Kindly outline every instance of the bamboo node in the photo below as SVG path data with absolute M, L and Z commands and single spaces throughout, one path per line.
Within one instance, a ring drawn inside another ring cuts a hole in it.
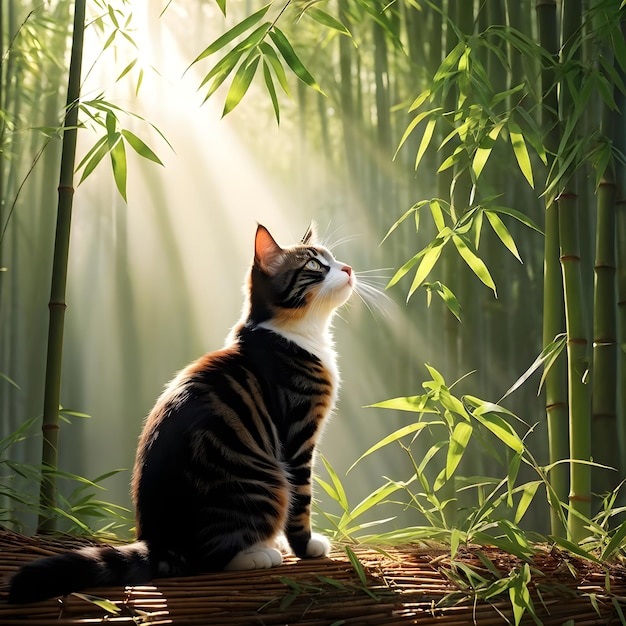
M 69 192 L 73 194 L 75 190 L 73 186 L 63 185 L 59 185 L 58 188 L 58 192 Z
M 43 424 L 41 428 L 43 430 L 41 431 L 55 430 L 59 430 L 60 428 L 59 424 Z
M 570 199 L 574 199 L 578 198 L 578 194 L 574 192 L 568 191 L 564 191 L 557 196 L 556 201 L 559 202 L 562 200 Z
M 66 309 L 67 307 L 67 303 L 62 301 L 50 301 L 48 304 L 49 309 L 57 308 L 61 308 Z
M 591 498 L 587 496 L 579 495 L 577 495 L 573 494 L 575 495 L 570 495 L 568 499 L 571 502 L 575 502 L 573 501 L 580 502 L 591 502 Z
M 573 339 L 569 339 L 567 343 L 570 344 L 582 345 L 586 345 L 588 344 L 588 340 L 584 338 L 571 338 Z
M 561 408 L 562 409 L 566 409 L 569 405 L 565 402 L 555 402 L 546 405 L 546 411 L 548 412 L 557 409 Z
M 580 256 L 576 255 L 563 255 L 559 257 L 560 262 L 562 263 L 566 261 L 569 261 L 580 262 L 581 260 Z

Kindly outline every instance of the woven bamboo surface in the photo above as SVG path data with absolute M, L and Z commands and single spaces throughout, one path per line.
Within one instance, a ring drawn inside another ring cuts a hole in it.
M 488 625 L 515 623 L 507 594 L 482 602 L 476 601 L 455 582 L 454 567 L 446 551 L 406 546 L 383 551 L 365 547 L 354 547 L 367 582 L 366 587 L 342 546 L 337 546 L 329 558 L 303 561 L 288 556 L 282 566 L 271 570 L 210 574 L 194 577 L 163 579 L 144 586 L 100 589 L 87 592 L 110 601 L 120 610 L 113 614 L 84 599 L 74 596 L 25 605 L 11 605 L 6 602 L 6 578 L 31 559 L 62 552 L 85 543 L 75 539 L 29 538 L 0 529 L 0 625 L 64 626 L 82 624 L 149 625 L 271 625 L 304 624 L 311 626 L 404 625 L 408 624 L 458 626 L 471 624 Z M 539 554 L 532 563 L 533 581 L 530 586 L 535 610 L 542 623 L 548 625 L 574 624 L 579 626 L 620 623 L 619 611 L 626 613 L 626 569 L 616 565 L 608 571 L 560 552 L 547 551 Z M 521 565 L 519 560 L 495 549 L 482 549 L 504 577 Z M 456 555 L 456 561 L 473 567 L 485 577 L 491 576 L 477 556 L 477 550 L 465 550 Z M 522 624 L 535 624 L 534 620 L 526 614 Z

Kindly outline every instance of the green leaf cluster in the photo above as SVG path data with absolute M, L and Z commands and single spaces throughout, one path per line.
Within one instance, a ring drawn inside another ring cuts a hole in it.
M 626 512 L 626 507 L 616 506 L 620 496 L 619 488 L 605 498 L 603 510 L 596 518 L 583 520 L 590 531 L 590 539 L 580 546 L 560 537 L 546 537 L 524 530 L 520 524 L 532 503 L 543 493 L 548 506 L 554 508 L 562 519 L 572 510 L 568 502 L 560 502 L 550 484 L 549 475 L 557 464 L 543 465 L 538 463 L 526 445 L 526 439 L 534 430 L 500 403 L 493 403 L 468 394 L 459 397 L 436 369 L 426 364 L 430 377 L 422 385 L 424 393 L 414 396 L 398 397 L 374 404 L 371 408 L 389 409 L 415 415 L 415 421 L 396 430 L 366 450 L 350 469 L 388 445 L 397 445 L 409 458 L 414 473 L 406 480 L 389 479 L 355 507 L 351 508 L 339 476 L 326 459 L 322 459 L 329 481 L 318 478 L 317 482 L 344 512 L 339 516 L 323 513 L 335 538 L 355 542 L 394 544 L 441 542 L 450 546 L 450 560 L 444 572 L 458 588 L 461 595 L 488 600 L 505 594 L 511 603 L 516 625 L 527 614 L 537 620 L 529 590 L 530 585 L 537 586 L 531 558 L 548 543 L 599 565 L 623 556 L 626 549 L 626 521 L 615 526 L 615 521 Z M 394 518 L 381 519 L 370 523 L 359 523 L 356 517 L 381 504 L 412 509 L 423 524 L 372 534 L 361 533 L 375 525 L 392 523 Z M 478 552 L 483 568 L 471 567 L 456 558 L 460 547 L 470 546 L 495 547 L 521 559 L 522 565 L 503 575 L 483 551 Z M 487 455 L 497 460 L 504 471 L 504 476 L 464 476 L 461 472 L 464 457 L 469 454 Z M 552 359 L 562 345 L 562 339 L 557 337 L 552 348 L 541 355 L 542 362 Z M 520 469 L 524 466 L 536 475 L 533 480 L 520 481 Z
M 69 534 L 109 537 L 113 535 L 129 536 L 132 523 L 130 511 L 124 507 L 106 501 L 96 496 L 105 489 L 101 483 L 124 470 L 112 470 L 92 480 L 55 468 L 43 467 L 12 460 L 11 450 L 27 440 L 40 435 L 40 418 L 36 417 L 26 421 L 16 430 L 0 440 L 0 495 L 8 504 L 7 508 L 0 507 L 0 521 L 9 526 L 20 526 L 15 516 L 25 512 L 44 513 L 47 517 L 63 522 L 64 528 Z M 51 478 L 63 481 L 73 489 L 66 496 L 59 492 L 57 505 L 43 509 L 38 499 L 38 487 L 41 480 L 48 480 Z M 66 421 L 69 417 L 88 418 L 84 413 L 60 407 L 60 412 Z
M 270 97 L 277 122 L 280 123 L 280 108 L 277 93 L 277 85 L 291 99 L 291 94 L 288 83 L 286 67 L 305 84 L 324 95 L 322 88 L 306 67 L 283 31 L 278 27 L 277 22 L 291 3 L 287 2 L 280 12 L 272 21 L 265 19 L 273 6 L 273 2 L 268 4 L 239 22 L 210 44 L 194 59 L 191 66 L 219 52 L 224 53 L 220 60 L 206 73 L 200 84 L 199 89 L 207 86 L 205 101 L 213 95 L 222 84 L 232 75 L 232 79 L 226 95 L 223 111 L 223 116 L 233 111 L 246 94 L 257 72 L 261 67 L 265 86 Z M 349 31 L 341 22 L 318 7 L 316 2 L 307 2 L 301 7 L 298 19 L 305 15 L 325 27 L 339 33 L 349 36 Z
M 532 187 L 535 179 L 529 147 L 545 165 L 548 157 L 543 146 L 541 131 L 524 105 L 528 86 L 522 82 L 503 91 L 495 91 L 488 74 L 480 58 L 482 49 L 493 53 L 503 64 L 502 71 L 506 71 L 508 61 L 497 44 L 499 40 L 504 40 L 524 54 L 542 58 L 547 63 L 555 63 L 534 41 L 514 29 L 501 26 L 493 26 L 478 34 L 466 37 L 458 33 L 459 41 L 444 59 L 436 72 L 430 85 L 417 96 L 408 108 L 408 112 L 413 116 L 400 140 L 396 154 L 421 124 L 425 122 L 415 160 L 415 170 L 419 166 L 429 146 L 438 137 L 437 151 L 452 146 L 452 152 L 439 164 L 438 173 L 454 167 L 457 178 L 463 172 L 469 172 L 473 185 L 476 185 L 498 141 L 510 144 L 516 163 L 525 178 Z M 445 106 L 449 101 L 449 94 L 455 94 L 451 107 Z
M 127 202 L 127 171 L 128 167 L 126 145 L 141 157 L 159 165 L 164 165 L 159 157 L 143 140 L 130 130 L 120 127 L 119 118 L 120 114 L 130 115 L 144 122 L 142 117 L 128 112 L 114 104 L 106 101 L 100 96 L 91 100 L 82 101 L 79 106 L 81 111 L 93 123 L 94 127 L 102 129 L 103 133 L 90 149 L 77 166 L 77 171 L 82 170 L 79 185 L 93 172 L 105 156 L 109 155 L 112 171 L 117 188 L 123 199 Z M 167 142 L 158 129 L 150 124 L 163 139 Z
M 497 295 L 495 282 L 487 266 L 479 254 L 479 249 L 484 218 L 498 238 L 506 248 L 518 261 L 522 261 L 513 237 L 501 217 L 506 216 L 511 217 L 530 228 L 540 232 L 540 228 L 528 217 L 519 211 L 495 204 L 496 198 L 487 198 L 480 204 L 468 209 L 460 214 L 448 201 L 438 198 L 418 202 L 403 214 L 392 226 L 383 240 L 387 239 L 407 218 L 414 216 L 415 232 L 419 232 L 421 222 L 420 213 L 424 210 L 429 211 L 437 232 L 436 237 L 400 267 L 388 283 L 388 287 L 393 286 L 415 267 L 414 277 L 408 292 L 407 301 L 421 286 L 427 290 L 430 304 L 430 296 L 433 292 L 440 296 L 450 311 L 460 320 L 460 305 L 455 295 L 449 287 L 438 281 L 434 283 L 425 283 L 426 279 L 440 258 L 446 246 L 454 248 L 460 257 L 467 265 L 478 279 Z

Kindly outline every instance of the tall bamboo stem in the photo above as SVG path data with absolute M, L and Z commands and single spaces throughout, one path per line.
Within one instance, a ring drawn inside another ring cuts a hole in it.
M 583 519 L 591 516 L 591 472 L 589 466 L 577 461 L 591 461 L 591 386 L 588 379 L 590 363 L 588 329 L 581 257 L 578 198 L 574 171 L 570 171 L 565 188 L 558 198 L 559 210 L 559 234 L 565 308 L 567 340 L 570 455 L 570 511 L 568 517 L 568 537 L 574 541 L 581 541 L 588 533 Z M 574 46 L 581 34 L 582 18 L 582 0 L 571 0 L 563 5 L 563 19 L 562 48 L 563 58 L 569 63 L 580 59 Z M 570 81 L 566 79 L 562 83 L 560 107 L 562 120 L 573 114 L 576 94 L 571 92 L 570 85 L 578 79 L 575 75 Z M 579 69 L 573 64 L 574 72 Z
M 59 413 L 64 322 L 66 305 L 65 301 L 73 195 L 73 176 L 75 161 L 77 130 L 86 0 L 75 0 L 74 8 L 73 38 L 68 81 L 68 88 L 58 192 L 58 206 L 49 308 L 50 313 L 44 396 L 43 423 L 42 476 L 40 490 L 40 511 L 38 532 L 51 532 L 54 528 L 54 521 L 48 510 L 56 505 L 56 482 L 54 472 L 57 466 L 58 448 Z
M 543 324 L 543 347 L 548 346 L 558 334 L 565 331 L 565 317 L 563 301 L 563 288 L 559 258 L 559 207 L 554 198 L 546 198 L 545 214 Z M 545 376 L 545 398 L 550 464 L 568 458 L 569 446 L 566 365 L 565 355 L 560 355 Z M 545 135 L 544 141 L 549 154 L 556 154 L 559 142 L 557 87 L 554 69 L 545 65 L 542 70 L 542 124 Z M 556 60 L 559 46 L 557 27 L 556 0 L 542 0 L 536 4 L 540 43 Z M 561 464 L 554 466 L 550 476 L 550 483 L 560 502 L 567 502 L 569 487 L 568 470 L 566 465 Z M 551 534 L 558 536 L 565 536 L 565 528 L 561 511 L 552 507 L 550 512 Z
M 597 193 L 596 246 L 594 269 L 595 275 L 594 291 L 593 356 L 592 426 L 593 433 L 592 448 L 594 461 L 613 468 L 618 471 L 594 469 L 592 485 L 594 493 L 601 494 L 612 491 L 619 483 L 620 469 L 619 446 L 605 444 L 618 436 L 617 395 L 618 346 L 617 342 L 616 225 L 616 199 L 617 193 L 614 167 L 611 162 L 601 178 Z M 603 137 L 609 142 L 614 135 L 614 113 L 605 103 L 602 109 L 601 128 Z M 602 51 L 606 58 L 611 58 L 611 50 L 607 46 Z M 615 63 L 616 70 L 619 71 L 619 64 Z
M 625 470 L 623 465 L 626 452 L 626 354 L 624 350 L 626 343 L 626 166 L 620 161 L 616 162 L 616 185 L 617 189 L 616 208 L 617 258 L 617 304 L 618 338 L 621 349 L 618 353 L 618 423 L 619 457 L 622 461 L 620 475 L 623 476 Z M 614 91 L 617 109 L 621 113 L 615 116 L 613 131 L 613 139 L 615 148 L 623 155 L 626 151 L 626 96 L 616 84 Z M 622 35 L 626 38 L 626 22 L 624 19 L 621 24 Z M 618 73 L 623 81 L 626 77 L 626 72 L 619 67 Z
M 620 463 L 618 446 L 606 444 L 615 440 L 617 433 L 617 323 L 616 262 L 616 220 L 615 210 L 616 188 L 612 169 L 609 167 L 599 186 L 597 201 L 597 215 L 594 304 L 593 377 L 592 412 L 593 431 L 592 448 L 594 461 L 619 470 Z M 613 490 L 617 484 L 616 473 L 611 471 L 594 469 L 594 493 L 604 493 Z

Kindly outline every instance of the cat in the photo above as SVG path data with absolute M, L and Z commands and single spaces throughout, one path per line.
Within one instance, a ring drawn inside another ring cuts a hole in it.
M 187 366 L 169 383 L 149 415 L 139 439 L 132 482 L 137 541 L 128 545 L 87 547 L 61 555 L 39 559 L 22 567 L 10 580 L 9 602 L 22 603 L 63 595 L 86 588 L 143 584 L 155 578 L 214 571 L 268 568 L 280 565 L 283 551 L 291 550 L 298 558 L 323 557 L 331 551 L 329 539 L 311 531 L 311 475 L 314 450 L 325 421 L 334 408 L 339 382 L 330 324 L 336 309 L 348 300 L 357 282 L 352 267 L 336 260 L 328 249 L 317 244 L 313 226 L 309 227 L 300 244 L 281 248 L 264 226 L 258 225 L 255 237 L 254 258 L 246 284 L 247 297 L 240 321 L 232 330 L 223 349 L 204 356 Z

